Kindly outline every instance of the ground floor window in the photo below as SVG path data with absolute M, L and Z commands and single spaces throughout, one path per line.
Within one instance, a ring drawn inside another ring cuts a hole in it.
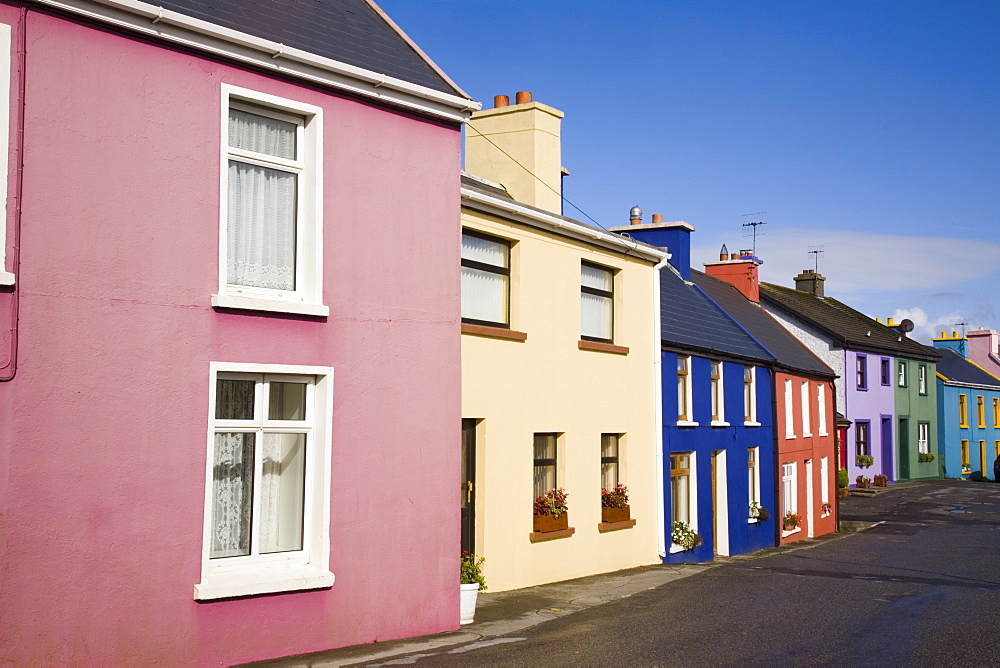
M 920 422 L 918 425 L 918 452 L 924 454 L 929 453 L 929 430 L 930 424 L 926 422 Z
M 966 439 L 961 439 L 961 465 L 963 470 L 970 470 L 971 468 L 970 464 L 969 449 L 969 441 Z
M 792 514 L 796 514 L 797 510 L 797 493 L 796 466 L 796 462 L 782 463 L 782 505 L 783 515 Z
M 758 457 L 759 447 L 752 447 L 747 449 L 748 483 L 748 499 L 751 507 L 760 503 Z
M 870 422 L 866 421 L 857 421 L 855 425 L 855 444 L 857 456 L 870 455 Z
M 534 438 L 534 483 L 533 487 L 534 499 L 544 495 L 548 491 L 557 488 L 557 433 L 535 433 Z
M 690 482 L 692 453 L 675 453 L 670 455 L 671 465 L 671 494 L 672 522 L 681 521 L 691 525 L 691 486 Z

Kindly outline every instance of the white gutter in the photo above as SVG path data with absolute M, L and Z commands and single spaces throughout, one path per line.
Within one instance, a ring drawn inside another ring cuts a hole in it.
M 654 350 L 653 371 L 654 375 L 655 461 L 657 500 L 657 545 L 658 553 L 661 558 L 667 556 L 665 496 L 664 481 L 664 455 L 662 389 L 662 339 L 660 313 L 661 290 L 660 285 L 660 271 L 668 265 L 668 261 L 671 256 L 667 254 L 665 258 L 654 267 L 653 305 L 654 323 Z
M 535 227 L 540 224 L 558 231 L 568 236 L 608 248 L 620 252 L 630 253 L 652 262 L 662 262 L 670 257 L 669 253 L 614 233 L 592 228 L 555 215 L 535 210 L 517 202 L 488 195 L 463 186 L 460 190 L 464 205 L 485 213 L 505 217 Z M 657 305 L 656 313 L 660 312 Z
M 39 4 L 55 8 L 123 29 L 239 61 L 398 107 L 464 124 L 472 111 L 481 109 L 481 103 L 408 82 L 228 28 L 137 0 L 34 0 Z

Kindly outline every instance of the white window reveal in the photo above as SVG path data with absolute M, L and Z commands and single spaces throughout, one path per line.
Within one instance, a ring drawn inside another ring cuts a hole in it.
M 803 436 L 807 437 L 812 435 L 811 430 L 810 401 L 809 381 L 802 381 L 800 387 L 801 394 L 802 418 L 802 422 Z
M 825 394 L 826 392 L 826 385 L 821 383 L 817 387 L 817 414 L 819 435 L 824 436 L 828 435 L 827 426 L 827 415 Z
M 322 304 L 322 112 L 320 108 L 223 84 L 221 233 L 220 238 L 220 287 L 211 304 L 218 307 L 274 311 L 326 316 L 330 310 Z
M 828 457 L 825 456 L 820 459 L 820 476 L 821 504 L 825 505 L 829 503 L 829 490 L 831 486 Z M 825 516 L 830 514 L 830 512 L 824 510 L 823 515 Z
M 326 587 L 333 585 L 333 575 L 329 570 L 329 519 L 332 400 L 332 368 L 212 363 L 210 369 L 209 437 L 202 580 L 195 588 L 195 598 L 200 600 Z
M 785 429 L 786 439 L 790 439 L 795 437 L 794 420 L 793 392 L 791 379 L 785 379 L 784 383 Z
M 10 102 L 11 54 L 12 45 L 10 25 L 0 23 L 0 172 L 3 176 L 0 180 L 0 285 L 10 286 L 15 284 L 15 274 L 6 270 L 6 238 L 7 218 L 6 214 L 8 161 L 9 148 Z

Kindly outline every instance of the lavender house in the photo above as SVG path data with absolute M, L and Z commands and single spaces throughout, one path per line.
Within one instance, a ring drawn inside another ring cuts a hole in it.
M 846 430 L 846 442 L 840 443 L 839 466 L 847 469 L 852 482 L 860 475 L 871 478 L 881 473 L 891 481 L 939 476 L 938 466 L 920 455 L 937 453 L 935 363 L 940 356 L 938 352 L 908 338 L 905 332 L 884 325 L 824 294 L 824 277 L 809 270 L 795 277 L 796 289 L 765 283 L 760 284 L 761 305 L 837 373 L 837 410 L 853 424 Z

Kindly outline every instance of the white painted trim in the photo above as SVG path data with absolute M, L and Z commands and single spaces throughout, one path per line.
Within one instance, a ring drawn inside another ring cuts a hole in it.
M 351 65 L 195 18 L 148 3 L 135 0 L 37 0 L 41 4 L 53 7 L 103 23 L 212 54 L 229 58 L 402 108 L 464 124 L 472 111 L 481 109 L 481 104 L 472 100 L 394 78 L 384 74 Z
M 463 186 L 461 190 L 462 204 L 477 211 L 514 220 L 535 228 L 552 229 L 569 237 L 623 253 L 636 255 L 646 260 L 658 263 L 672 256 L 668 253 L 614 233 L 595 229 L 559 216 L 535 210 L 527 206 L 514 201 L 494 197 Z
M 333 367 L 255 363 L 209 362 L 207 444 L 201 580 L 194 588 L 194 600 L 203 600 L 327 587 L 334 585 L 335 576 L 330 570 L 330 517 L 334 372 Z M 314 447 L 308 450 L 306 496 L 304 511 L 303 550 L 290 553 L 276 553 L 235 561 L 230 558 L 213 560 L 209 558 L 211 541 L 213 458 L 215 423 L 214 418 L 216 379 L 222 373 L 313 376 L 314 382 L 311 387 L 311 430 Z
M 668 265 L 668 259 L 665 258 L 654 267 L 653 272 L 652 308 L 650 312 L 654 314 L 653 321 L 653 344 L 654 430 L 657 507 L 657 544 L 658 554 L 661 558 L 666 556 L 666 542 L 667 538 L 664 479 L 664 457 L 662 387 L 662 375 L 661 322 L 659 316 L 661 293 L 660 271 Z
M 675 421 L 675 426 L 684 427 L 695 427 L 700 426 L 700 423 L 695 421 L 681 420 Z
M 15 285 L 16 277 L 14 273 L 6 271 L 6 231 L 8 222 L 7 215 L 7 188 L 9 172 L 9 159 L 10 93 L 12 57 L 11 25 L 0 23 L 0 204 L 2 215 L 0 215 L 0 285 L 9 286 Z
M 720 450 L 714 455 L 716 472 L 716 507 L 712 509 L 715 516 L 715 523 L 718 542 L 715 548 L 716 553 L 723 556 L 729 556 L 730 552 L 729 531 L 728 477 L 727 456 L 727 450 Z
M 745 427 L 758 427 L 762 426 L 762 423 L 754 421 L 746 421 L 743 423 Z
M 711 424 L 712 427 L 726 427 L 731 426 L 729 422 L 723 421 L 712 421 Z
M 786 531 L 782 530 L 781 536 L 786 537 L 799 532 L 801 531 L 801 527 L 796 527 L 795 529 Z
M 323 109 L 317 106 L 223 83 L 220 87 L 220 167 L 219 292 L 212 297 L 212 307 L 233 308 L 323 316 L 329 316 L 329 308 L 323 304 L 323 154 L 324 150 Z M 227 146 L 229 111 L 233 103 L 248 103 L 258 107 L 265 113 L 269 110 L 279 113 L 293 115 L 299 124 L 296 141 L 302 169 L 298 176 L 296 203 L 296 224 L 295 291 L 285 291 L 228 284 L 227 278 L 228 172 L 229 157 L 241 158 Z

